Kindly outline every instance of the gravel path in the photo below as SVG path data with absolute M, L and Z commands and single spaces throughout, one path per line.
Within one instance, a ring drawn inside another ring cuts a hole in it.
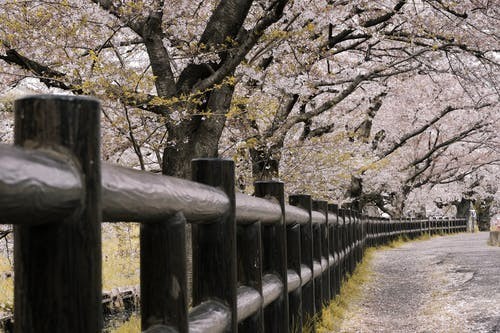
M 500 247 L 487 246 L 488 232 L 470 234 L 461 234 L 452 236 L 438 237 L 423 241 L 409 242 L 400 247 L 376 252 L 371 264 L 374 275 L 373 279 L 362 287 L 362 296 L 351 304 L 341 327 L 341 332 L 355 332 L 374 333 L 378 332 L 399 333 L 411 332 L 448 333 L 470 332 L 479 333 L 500 333 Z

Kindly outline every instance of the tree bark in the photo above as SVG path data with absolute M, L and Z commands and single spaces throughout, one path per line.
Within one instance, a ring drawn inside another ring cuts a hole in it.
M 454 201 L 453 206 L 454 204 L 457 210 L 456 217 L 459 218 L 466 218 L 468 217 L 471 206 L 471 200 L 463 198 L 462 198 L 460 202 L 455 202 Z
M 279 166 L 281 158 L 281 151 L 276 147 L 266 148 L 268 147 L 260 147 L 256 148 L 250 148 L 250 155 L 252 167 L 252 176 L 255 181 L 264 181 L 275 180 L 279 178 Z
M 177 126 L 173 125 L 167 125 L 169 134 L 168 139 L 169 143 L 164 150 L 162 172 L 166 175 L 180 177 L 189 179 L 191 171 L 190 163 L 192 159 L 202 157 L 218 157 L 218 143 L 224 127 L 226 119 L 225 115 L 229 108 L 234 90 L 233 86 L 226 85 L 211 92 L 208 98 L 208 102 L 198 112 L 205 115 L 194 115 Z
M 488 198 L 479 201 L 476 203 L 475 208 L 477 212 L 478 226 L 480 231 L 488 231 L 490 227 L 490 218 L 491 220 L 490 210 L 493 200 L 492 198 Z

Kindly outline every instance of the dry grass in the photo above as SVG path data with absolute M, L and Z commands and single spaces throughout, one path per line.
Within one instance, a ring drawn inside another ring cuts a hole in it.
M 108 291 L 114 288 L 119 287 L 133 286 L 138 285 L 140 281 L 139 262 L 139 224 L 128 224 L 118 225 L 112 225 L 112 230 L 103 230 L 102 257 L 103 262 L 102 267 L 103 289 Z
M 134 333 L 141 332 L 141 330 L 140 317 L 137 315 L 133 315 L 128 321 L 111 332 L 112 333 Z
M 321 317 L 317 325 L 317 332 L 321 333 L 326 332 L 338 331 L 340 329 L 340 325 L 345 316 L 346 311 L 348 310 L 351 304 L 361 296 L 361 286 L 371 280 L 372 273 L 370 265 L 373 255 L 376 250 L 375 248 L 369 248 L 365 253 L 362 261 L 356 268 L 352 275 L 343 283 L 339 294 L 335 298 L 322 312 Z
M 0 312 L 12 312 L 13 308 L 13 296 L 14 292 L 13 279 L 12 277 L 7 277 L 3 276 L 5 277 L 0 278 Z M 4 257 L 0 257 L 0 272 L 10 272 L 14 269 L 8 259 Z
M 339 332 L 342 323 L 347 313 L 356 302 L 360 299 L 362 287 L 365 283 L 369 282 L 373 276 L 373 272 L 371 268 L 371 262 L 375 252 L 399 247 L 409 241 L 420 241 L 427 240 L 433 237 L 428 234 L 425 234 L 415 239 L 410 240 L 406 237 L 402 236 L 386 245 L 368 248 L 364 254 L 362 262 L 358 265 L 353 273 L 343 284 L 340 292 L 330 304 L 322 310 L 321 317 L 317 325 L 317 332 L 321 333 L 332 332 Z

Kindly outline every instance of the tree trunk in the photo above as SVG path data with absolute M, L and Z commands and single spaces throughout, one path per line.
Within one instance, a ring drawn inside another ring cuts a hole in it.
M 468 218 L 470 211 L 471 205 L 471 201 L 468 199 L 462 198 L 460 202 L 455 202 L 452 204 L 456 207 L 457 211 L 456 216 L 458 218 Z
M 480 231 L 488 231 L 490 228 L 490 218 L 491 220 L 490 210 L 493 200 L 492 198 L 488 198 L 479 201 L 476 203 L 475 208 L 477 212 L 478 226 Z
M 224 127 L 226 119 L 225 115 L 229 109 L 234 89 L 232 86 L 225 86 L 212 92 L 208 98 L 208 101 L 203 110 L 197 110 L 203 114 L 213 113 L 215 116 L 208 116 L 196 115 L 176 126 L 168 126 L 168 142 L 172 143 L 164 149 L 162 172 L 165 175 L 191 179 L 191 160 L 195 158 L 208 157 L 218 157 L 218 143 Z M 190 302 L 192 298 L 192 238 L 191 225 L 188 224 L 186 230 L 187 285 L 187 294 Z
M 256 148 L 250 148 L 250 155 L 252 166 L 252 173 L 254 181 L 273 180 L 279 179 L 279 165 L 281 158 L 281 151 L 275 147 L 268 148 L 266 147 L 260 147 Z
M 190 164 L 192 159 L 204 157 L 218 157 L 218 143 L 224 127 L 226 119 L 225 115 L 229 109 L 234 89 L 232 86 L 223 86 L 222 88 L 213 91 L 208 98 L 208 102 L 198 112 L 205 115 L 198 114 L 182 122 L 177 126 L 172 125 L 168 126 L 168 144 L 164 151 L 162 171 L 165 175 L 173 176 L 190 179 L 191 173 L 191 169 Z

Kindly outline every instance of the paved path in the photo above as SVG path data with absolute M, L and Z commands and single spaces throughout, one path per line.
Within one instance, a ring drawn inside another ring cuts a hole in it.
M 396 333 L 414 332 L 445 333 L 475 332 L 473 333 L 500 333 L 500 247 L 491 247 L 486 245 L 488 233 L 476 233 L 433 238 L 429 240 L 406 243 L 398 248 L 376 252 L 372 264 L 374 275 L 373 279 L 362 287 L 362 297 L 352 304 L 342 325 L 341 332 L 352 332 L 375 333 L 379 332 Z

